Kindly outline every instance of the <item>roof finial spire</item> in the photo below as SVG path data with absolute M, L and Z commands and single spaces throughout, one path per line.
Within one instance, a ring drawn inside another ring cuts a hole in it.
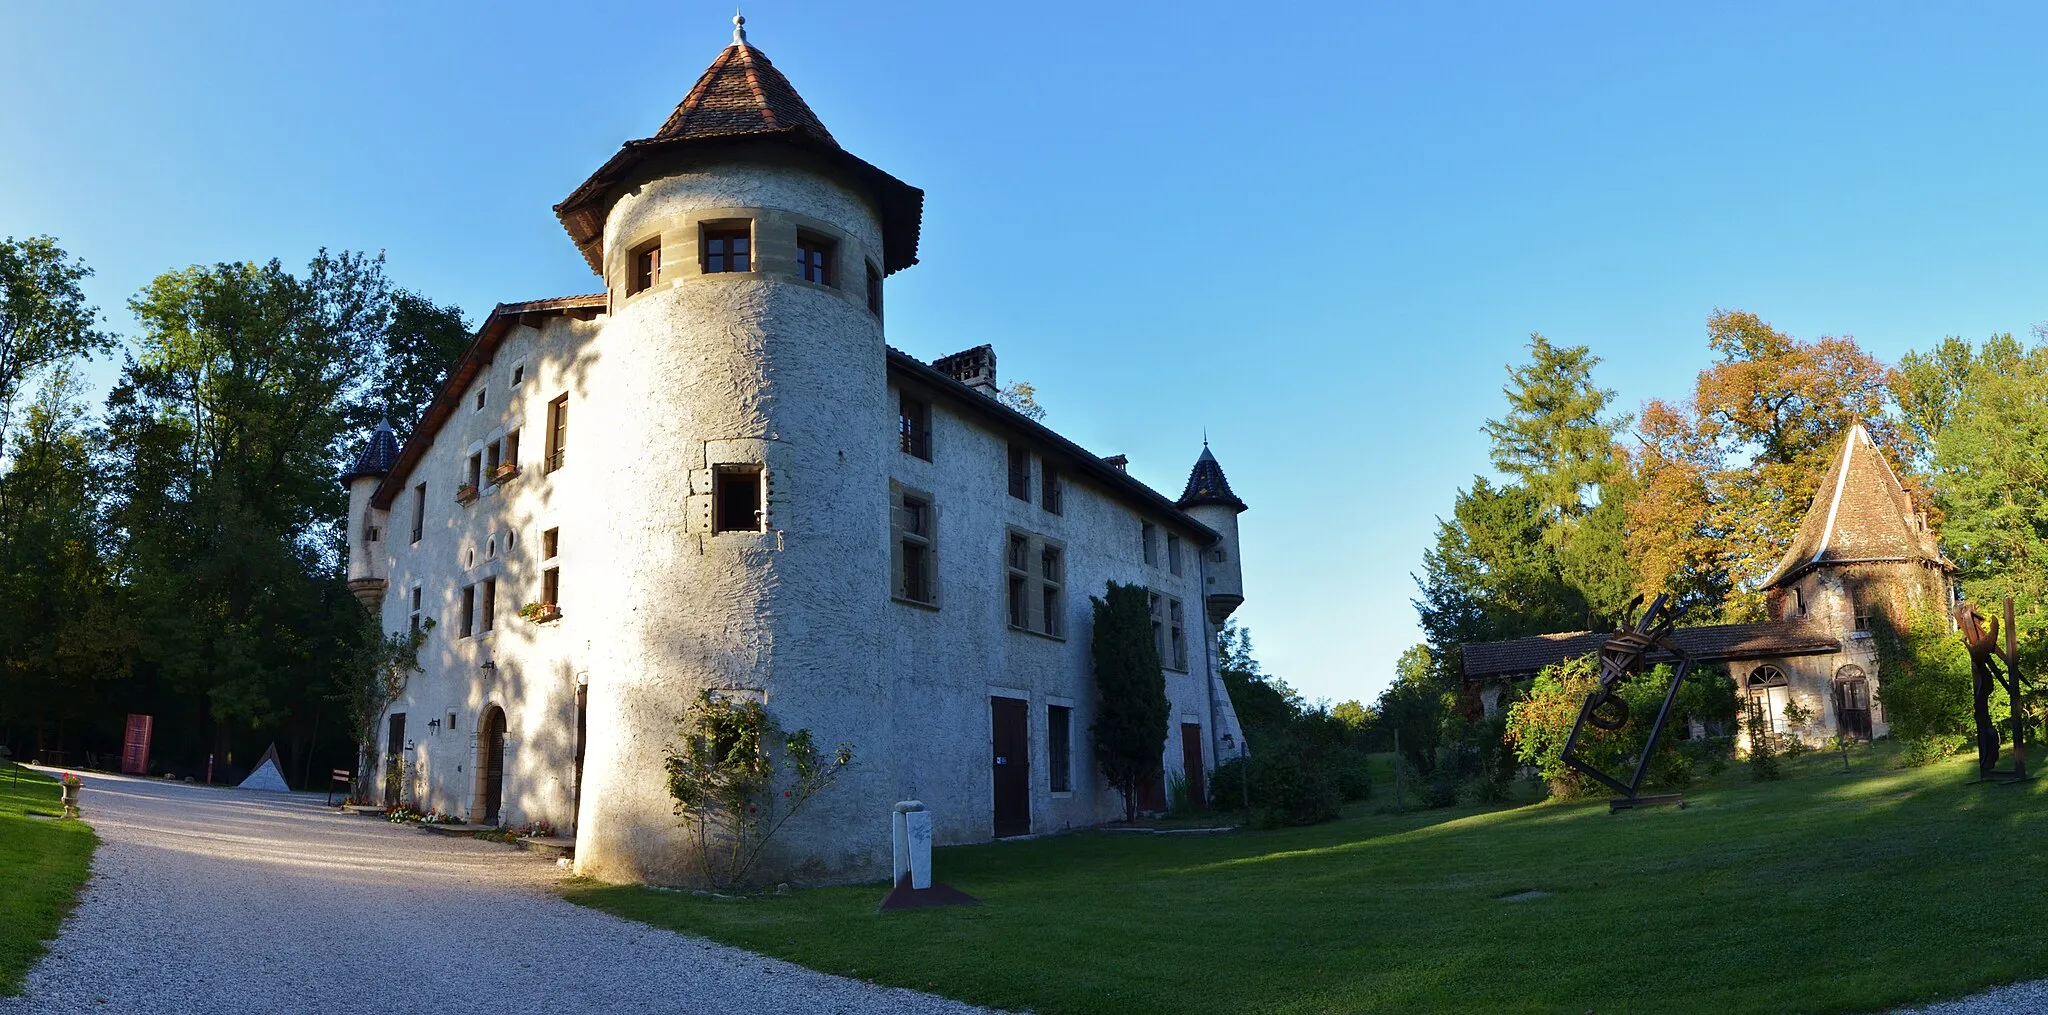
M 734 26 L 733 35 L 733 44 L 737 46 L 749 46 L 744 27 L 746 20 L 737 6 L 733 22 Z
M 1207 434 L 1206 425 L 1204 425 L 1202 429 L 1203 437 L 1203 445 L 1206 450 L 1209 446 L 1209 439 Z

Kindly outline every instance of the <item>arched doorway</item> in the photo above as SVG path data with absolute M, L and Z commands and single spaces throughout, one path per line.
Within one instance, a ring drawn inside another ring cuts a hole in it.
M 506 717 L 501 707 L 493 705 L 486 710 L 478 729 L 478 744 L 479 756 L 476 767 L 482 784 L 481 801 L 481 824 L 496 825 L 500 823 L 503 795 L 505 751 Z
M 1835 675 L 1833 686 L 1837 717 L 1837 729 L 1841 736 L 1868 740 L 1872 738 L 1871 707 L 1867 675 L 1861 667 L 1851 664 L 1840 668 Z

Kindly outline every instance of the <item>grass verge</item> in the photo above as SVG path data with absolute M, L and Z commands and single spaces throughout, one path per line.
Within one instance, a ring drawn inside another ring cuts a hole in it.
M 2035 932 L 2037 901 L 2048 897 L 2048 780 L 2017 786 L 1970 786 L 1970 759 L 1905 771 L 1889 767 L 1897 752 L 1885 745 L 1853 751 L 1853 772 L 1838 775 L 1839 754 L 1789 760 L 1784 781 L 1756 784 L 1741 764 L 1694 787 L 1687 806 L 1610 815 L 1599 801 L 1405 814 L 1357 813 L 1315 828 L 1193 837 L 1086 834 L 945 849 L 934 859 L 937 877 L 986 901 L 981 907 L 875 913 L 882 886 L 826 888 L 734 901 L 583 882 L 566 890 L 570 901 L 836 973 L 999 1007 L 1048 1013 L 1203 1012 L 1603 1011 L 1852 1012 L 1955 996 L 1997 983 L 2048 975 L 2048 937 Z
M 0 996 L 20 994 L 27 970 L 43 954 L 46 941 L 55 936 L 62 920 L 76 904 L 98 838 L 84 822 L 48 820 L 30 815 L 59 816 L 62 810 L 60 788 L 52 778 L 9 763 L 0 763 Z

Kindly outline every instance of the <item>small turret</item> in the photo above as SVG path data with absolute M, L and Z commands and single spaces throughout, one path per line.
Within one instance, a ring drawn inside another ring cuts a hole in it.
M 400 454 L 398 444 L 388 422 L 380 422 L 353 465 L 342 477 L 349 491 L 348 534 L 348 588 L 368 610 L 378 611 L 386 588 L 386 566 L 388 555 L 384 530 L 388 512 L 371 506 L 371 497 Z
M 1248 508 L 1234 493 L 1206 441 L 1177 506 L 1222 536 L 1218 542 L 1204 551 L 1205 603 L 1210 623 L 1220 626 L 1244 600 L 1239 552 L 1238 515 Z

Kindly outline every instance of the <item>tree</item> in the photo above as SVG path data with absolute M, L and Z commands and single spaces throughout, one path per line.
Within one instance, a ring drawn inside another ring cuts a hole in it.
M 1104 597 L 1091 597 L 1094 623 L 1091 646 L 1098 696 L 1097 715 L 1091 728 L 1097 762 L 1110 784 L 1123 796 L 1127 820 L 1135 820 L 1140 787 L 1160 776 L 1170 714 L 1158 652 L 1152 634 L 1148 589 L 1139 585 L 1119 585 L 1109 581 Z
M 1374 707 L 1376 718 L 1374 731 L 1377 747 L 1392 751 L 1398 743 L 1402 758 L 1418 772 L 1426 775 L 1433 770 L 1446 715 L 1453 710 L 1455 695 L 1427 644 L 1418 644 L 1405 651 L 1396 663 L 1394 680 L 1383 690 Z
M 339 690 L 331 697 L 343 708 L 349 734 L 357 747 L 356 779 L 352 791 L 354 802 L 365 805 L 373 800 L 374 748 L 385 709 L 401 695 L 412 674 L 423 671 L 417 658 L 436 622 L 428 617 L 417 629 L 383 636 L 374 618 L 364 612 L 359 616 L 367 629 L 355 664 L 341 675 Z
M 366 418 L 357 421 L 365 430 L 381 419 L 389 422 L 402 445 L 473 336 L 459 306 L 436 306 L 429 298 L 401 289 L 391 294 L 389 322 L 383 329 L 380 357 L 380 378 L 371 402 L 378 419 Z
M 39 236 L 17 241 L 11 237 L 0 241 L 0 445 L 11 437 L 13 410 L 25 384 L 43 369 L 113 348 L 113 337 L 97 329 L 98 311 L 86 302 L 79 284 L 93 272 L 79 259 L 70 259 L 51 237 Z
M 1046 417 L 1046 412 L 1035 399 L 1035 386 L 1028 381 L 1016 380 L 999 390 L 997 399 L 1003 404 L 1034 421 L 1041 421 Z
M 1729 622 L 1762 618 L 1762 582 L 1792 539 L 1844 433 L 1853 423 L 1864 423 L 1876 442 L 1897 457 L 1907 446 L 1885 414 L 1889 393 L 1887 369 L 1848 338 L 1825 337 L 1804 343 L 1774 329 L 1752 312 L 1719 310 L 1708 320 L 1708 343 L 1718 360 L 1698 376 L 1690 404 L 1681 407 L 1654 400 L 1642 412 L 1643 449 L 1636 458 L 1637 499 L 1629 511 L 1628 527 L 1639 548 L 1642 592 L 1669 591 L 1694 611 L 1688 620 L 1706 622 L 1710 610 Z
M 1536 501 L 1548 537 L 1561 543 L 1573 525 L 1591 509 L 1584 496 L 1625 473 L 1626 457 L 1615 445 L 1615 431 L 1628 423 L 1626 418 L 1606 415 L 1616 392 L 1595 385 L 1591 370 L 1601 361 L 1585 346 L 1557 347 L 1541 334 L 1532 334 L 1528 346 L 1532 359 L 1522 366 L 1509 368 L 1509 382 L 1502 389 L 1510 410 L 1500 419 L 1487 421 L 1483 427 L 1492 442 L 1491 457 L 1494 467 L 1528 490 Z

